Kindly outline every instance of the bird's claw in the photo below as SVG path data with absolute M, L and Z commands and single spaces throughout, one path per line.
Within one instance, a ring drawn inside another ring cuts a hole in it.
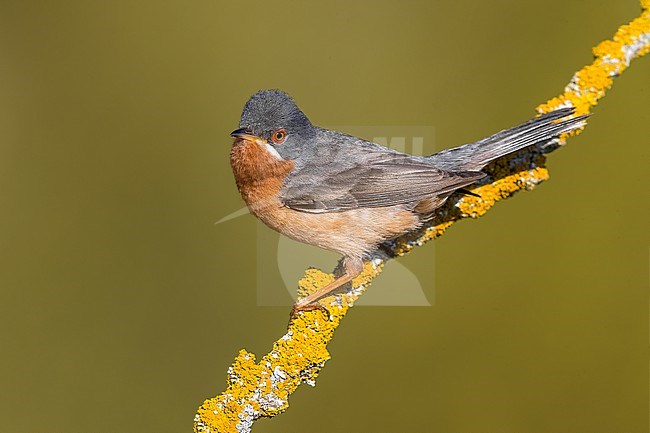
M 290 322 L 297 318 L 300 312 L 320 310 L 325 315 L 328 320 L 331 320 L 331 316 L 329 310 L 324 306 L 317 302 L 307 304 L 303 305 L 296 303 L 293 307 L 290 316 Z

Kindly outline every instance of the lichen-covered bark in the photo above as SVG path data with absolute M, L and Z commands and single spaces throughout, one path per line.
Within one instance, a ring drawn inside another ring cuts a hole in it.
M 194 422 L 194 431 L 198 433 L 227 432 L 248 432 L 257 418 L 275 416 L 288 408 L 288 398 L 302 382 L 314 386 L 319 371 L 330 357 L 327 345 L 347 311 L 381 271 L 386 256 L 378 256 L 365 265 L 363 273 L 353 280 L 351 292 L 328 297 L 320 301 L 329 308 L 330 318 L 318 310 L 301 314 L 289 324 L 287 333 L 275 342 L 272 351 L 258 361 L 254 354 L 241 350 L 228 372 L 228 387 L 222 394 L 206 400 L 198 410 Z M 476 218 L 484 214 L 498 201 L 508 197 L 520 190 L 530 190 L 548 178 L 548 170 L 544 168 L 545 154 L 563 144 L 566 136 L 556 142 L 541 148 L 524 150 L 490 164 L 486 169 L 489 175 L 474 191 L 481 197 L 464 196 L 450 199 L 438 212 L 432 224 L 415 233 L 406 235 L 388 245 L 396 256 L 408 254 L 414 247 L 440 236 L 457 220 L 468 217 Z M 650 51 L 650 0 L 641 0 L 642 14 L 630 23 L 620 27 L 612 39 L 603 42 L 593 49 L 595 61 L 577 72 L 562 94 L 537 107 L 538 113 L 547 112 L 563 106 L 576 106 L 576 115 L 587 114 L 611 86 L 614 78 L 622 73 L 633 59 L 643 56 Z M 332 280 L 334 276 L 311 268 L 299 282 L 301 295 L 314 291 Z

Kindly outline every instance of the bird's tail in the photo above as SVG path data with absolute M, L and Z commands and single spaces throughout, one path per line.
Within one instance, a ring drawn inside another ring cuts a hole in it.
M 562 108 L 542 115 L 518 126 L 497 133 L 489 137 L 473 143 L 442 151 L 430 157 L 432 162 L 439 168 L 454 171 L 478 171 L 493 160 L 531 145 L 551 140 L 562 134 L 584 126 L 587 115 L 579 116 L 563 120 L 559 120 L 574 114 L 575 108 Z

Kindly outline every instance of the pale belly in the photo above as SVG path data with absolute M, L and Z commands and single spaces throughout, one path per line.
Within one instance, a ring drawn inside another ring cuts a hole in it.
M 297 211 L 283 206 L 279 203 L 251 211 L 267 225 L 273 229 L 295 240 L 330 250 L 336 251 L 346 256 L 361 257 L 375 249 L 382 242 L 400 235 L 416 228 L 421 224 L 418 216 L 400 206 L 373 208 L 360 208 L 341 212 L 321 213 L 309 213 Z

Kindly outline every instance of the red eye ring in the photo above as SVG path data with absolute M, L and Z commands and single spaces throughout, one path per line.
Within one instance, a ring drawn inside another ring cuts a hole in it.
M 272 141 L 276 144 L 280 144 L 284 142 L 286 139 L 287 135 L 287 131 L 283 128 L 282 128 L 273 132 L 271 136 Z

